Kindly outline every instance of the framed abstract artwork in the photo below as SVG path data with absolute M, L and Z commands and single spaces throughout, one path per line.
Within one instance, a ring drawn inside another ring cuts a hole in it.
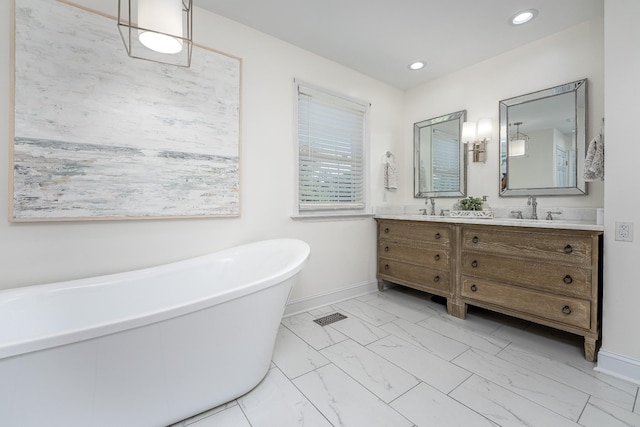
M 15 42 L 13 51 L 14 77 L 12 96 L 14 112 L 10 149 L 11 163 L 9 217 L 11 221 L 52 221 L 102 219 L 130 219 L 235 216 L 240 214 L 240 169 L 241 59 L 194 45 L 191 67 L 186 68 L 129 58 L 126 53 L 115 20 L 64 2 L 49 0 L 15 0 Z

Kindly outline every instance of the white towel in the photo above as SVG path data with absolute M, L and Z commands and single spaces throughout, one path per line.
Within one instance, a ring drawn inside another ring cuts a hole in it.
M 583 178 L 585 181 L 589 181 L 604 180 L 604 139 L 602 135 L 598 135 L 589 143 L 585 160 Z
M 384 164 L 384 187 L 387 189 L 398 189 L 398 182 L 397 171 L 394 160 L 392 154 L 391 156 L 387 156 L 386 160 Z

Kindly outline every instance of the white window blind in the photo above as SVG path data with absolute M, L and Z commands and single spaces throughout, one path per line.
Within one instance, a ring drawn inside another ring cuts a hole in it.
M 297 106 L 298 172 L 298 210 L 300 214 L 324 211 L 341 211 L 364 212 L 366 208 L 366 166 L 365 145 L 367 104 L 340 97 L 303 84 L 297 84 L 298 101 Z
M 434 130 L 432 142 L 432 167 L 433 191 L 457 191 L 460 187 L 459 142 L 452 137 Z

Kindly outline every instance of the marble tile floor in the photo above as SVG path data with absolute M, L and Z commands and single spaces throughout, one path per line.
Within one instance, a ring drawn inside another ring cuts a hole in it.
M 232 402 L 176 424 L 171 427 L 288 427 L 292 426 L 325 427 L 521 426 L 561 427 L 566 426 L 602 427 L 640 426 L 639 386 L 593 371 L 594 364 L 583 359 L 582 338 L 472 307 L 465 321 L 446 315 L 446 307 L 426 294 L 401 287 L 395 287 L 380 293 L 372 293 L 283 319 L 274 351 L 272 366 L 264 380 L 252 391 Z M 349 317 L 323 328 L 312 320 L 337 311 Z

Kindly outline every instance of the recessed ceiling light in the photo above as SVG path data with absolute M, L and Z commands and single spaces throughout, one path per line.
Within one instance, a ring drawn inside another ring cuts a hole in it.
M 514 15 L 508 20 L 511 25 L 521 25 L 526 23 L 530 21 L 536 17 L 539 12 L 535 9 L 524 10 L 519 12 Z
M 415 62 L 414 62 L 409 65 L 409 69 L 414 70 L 419 70 L 425 67 L 425 62 L 421 61 L 417 61 Z

